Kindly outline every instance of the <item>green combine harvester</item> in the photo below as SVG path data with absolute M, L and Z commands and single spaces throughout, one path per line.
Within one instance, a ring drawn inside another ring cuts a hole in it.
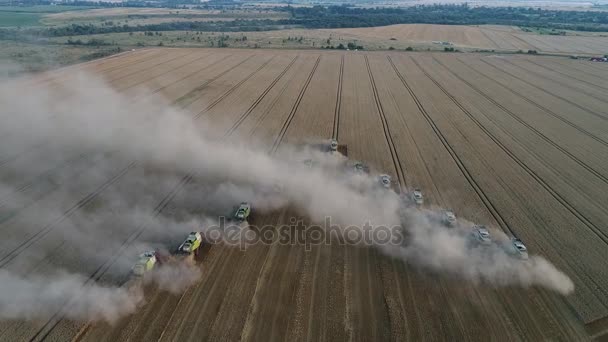
M 133 274 L 137 276 L 142 276 L 146 273 L 153 269 L 156 265 L 158 260 L 156 254 L 157 253 L 153 251 L 149 251 L 141 254 L 137 262 L 132 270 Z
M 200 249 L 203 244 L 202 240 L 202 236 L 200 232 L 191 232 L 183 243 L 178 247 L 178 253 L 182 254 L 186 254 L 190 255 L 191 254 L 198 255 Z
M 242 202 L 237 209 L 234 215 L 234 219 L 241 222 L 246 220 L 250 215 L 251 211 L 251 207 L 248 203 L 244 202 Z

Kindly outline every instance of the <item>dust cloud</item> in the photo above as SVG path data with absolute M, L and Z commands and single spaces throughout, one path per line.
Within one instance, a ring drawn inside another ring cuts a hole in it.
M 276 154 L 270 154 L 267 146 L 223 136 L 223 131 L 202 117 L 193 122 L 191 114 L 178 110 L 159 97 L 138 97 L 137 101 L 116 92 L 102 80 L 92 75 L 73 71 L 59 83 L 14 80 L 0 83 L 0 228 L 3 238 L 0 244 L 0 318 L 27 319 L 60 313 L 70 318 L 113 322 L 135 310 L 143 301 L 142 294 L 116 285 L 124 282 L 139 253 L 149 250 L 176 247 L 189 232 L 199 230 L 220 215 L 229 215 L 234 205 L 246 200 L 260 212 L 275 210 L 289 205 L 312 220 L 322 222 L 327 216 L 340 226 L 360 226 L 365 222 L 389 227 L 402 225 L 409 237 L 407 244 L 375 246 L 387 254 L 432 270 L 457 275 L 476 282 L 485 281 L 499 285 L 543 286 L 567 295 L 574 289 L 571 280 L 542 257 L 534 256 L 526 263 L 516 260 L 498 246 L 485 252 L 468 246 L 466 234 L 449 231 L 428 219 L 430 214 L 417 210 L 402 210 L 403 204 L 397 193 L 379 188 L 376 175 L 354 174 L 345 178 L 345 158 L 312 149 L 282 146 Z M 174 293 L 181 292 L 201 278 L 200 270 L 192 265 L 176 264 L 159 266 L 146 281 Z M 114 260 L 99 282 L 87 281 L 108 260 Z M 318 165 L 311 168 L 302 165 L 304 159 L 313 159 Z M 181 189 L 170 198 L 166 197 L 179 185 Z M 190 174 L 194 182 L 185 181 Z

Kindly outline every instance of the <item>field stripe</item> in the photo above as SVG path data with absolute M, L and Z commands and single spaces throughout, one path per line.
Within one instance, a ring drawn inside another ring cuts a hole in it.
M 544 69 L 548 71 L 557 73 L 574 80 L 587 84 L 595 88 L 600 88 L 608 91 L 608 87 L 601 85 L 596 84 L 580 78 L 571 75 L 563 72 L 561 71 L 557 68 L 553 69 L 549 68 L 542 64 L 535 61 L 529 59 L 525 59 L 525 61 L 535 65 Z M 581 71 L 577 69 L 577 71 L 581 73 L 586 73 L 583 71 Z
M 130 244 L 132 244 L 143 232 L 147 226 L 141 226 L 124 241 L 113 257 L 102 264 L 88 279 L 85 285 L 91 280 L 99 280 L 110 268 L 118 259 Z M 154 216 L 158 216 L 162 211 L 185 185 L 191 182 L 195 175 L 194 171 L 186 175 L 181 180 L 163 200 L 157 206 L 154 210 Z M 32 339 L 33 341 L 41 335 L 43 340 L 59 323 L 63 318 L 58 312 L 44 325 Z M 213 101 L 211 105 L 207 107 L 207 111 L 219 103 L 243 83 L 270 62 L 274 57 L 273 57 L 253 72 L 244 80 L 238 83 L 219 97 L 217 101 Z M 83 335 L 92 323 L 88 322 L 81 329 Z M 222 75 L 238 66 L 246 61 L 247 59 L 222 73 Z M 194 121 L 202 112 L 193 118 Z M 205 85 L 211 83 L 206 81 Z M 50 322 L 55 321 L 54 324 Z
M 319 55 L 312 70 L 308 77 L 297 98 L 289 114 L 273 144 L 270 150 L 270 154 L 274 154 L 278 148 L 284 137 L 290 124 L 294 117 L 298 109 L 298 107 L 307 89 L 318 66 L 321 59 L 321 55 Z
M 0 268 L 4 267 L 18 256 L 22 252 L 45 236 L 59 224 L 66 220 L 70 216 L 93 200 L 102 192 L 111 185 L 115 183 L 123 176 L 136 166 L 136 162 L 131 162 L 131 163 L 109 179 L 92 192 L 65 211 L 61 216 L 45 226 L 30 237 L 21 243 L 10 251 L 0 259 Z
M 464 113 L 498 146 L 514 161 L 520 166 L 560 203 L 592 231 L 598 237 L 605 243 L 608 244 L 608 235 L 588 219 L 581 213 L 570 203 L 545 182 L 539 175 L 514 154 L 492 134 L 457 100 L 441 85 L 418 64 L 418 62 L 413 59 L 412 60 L 420 69 L 445 95 L 449 97 L 458 108 Z
M 608 178 L 562 147 L 538 130 L 526 122 L 517 115 L 493 99 L 474 85 L 456 74 L 441 62 L 433 57 L 434 61 L 443 66 L 445 70 L 471 88 L 476 92 L 507 114 L 534 133 L 542 139 L 558 150 L 606 184 L 608 184 Z M 494 122 L 494 121 L 484 114 L 490 121 Z M 431 77 L 431 80 L 435 81 Z M 505 133 L 510 135 L 509 133 L 505 132 Z M 516 140 L 513 136 L 514 141 Z M 520 143 L 520 145 L 524 145 Z
M 608 117 L 604 116 L 604 115 L 593 110 L 585 107 L 577 103 L 571 101 L 542 87 L 537 86 L 530 82 L 507 71 L 502 68 L 495 65 L 489 62 L 484 59 L 480 59 L 480 61 L 490 66 L 495 69 L 497 69 L 501 72 L 506 74 L 514 78 L 535 88 L 541 91 L 551 95 L 580 109 L 586 112 L 603 120 L 608 120 Z
M 400 193 L 403 193 L 407 187 L 404 169 L 397 153 L 394 141 L 390 131 L 390 128 L 379 97 L 378 91 L 373 74 L 370 67 L 367 55 L 365 55 L 365 61 L 368 74 L 373 92 L 373 96 L 382 125 L 386 142 L 389 148 L 394 167 L 397 174 L 399 184 L 398 185 L 398 189 Z
M 334 117 L 333 131 L 332 138 L 338 140 L 339 136 L 339 132 L 340 114 L 341 106 L 342 88 L 344 69 L 344 55 L 342 55 L 340 64 L 339 75 L 338 87 L 336 95 L 336 101 Z
M 472 67 L 461 60 L 462 59 L 456 58 L 460 63 L 464 65 L 470 70 L 478 74 L 499 85 L 503 88 L 514 94 L 523 100 L 531 104 L 540 109 L 546 113 L 570 126 L 574 128 L 585 135 L 595 140 L 608 148 L 608 141 L 603 139 L 563 117 L 546 107 L 531 99 L 520 92 L 512 89 L 501 82 L 498 81 L 485 74 L 477 69 Z
M 570 90 L 574 93 L 581 93 L 608 105 L 608 103 L 605 99 L 594 94 L 588 91 L 571 85 L 562 81 L 557 80 L 552 78 L 548 76 L 533 70 L 531 70 L 521 65 L 515 63 L 507 59 L 504 59 L 504 62 L 526 73 L 530 73 L 543 80 L 548 81 L 552 83 L 558 84 L 563 87 Z M 592 85 L 595 89 L 600 86 Z M 552 72 L 557 72 L 551 69 L 547 69 Z
M 504 231 L 515 237 L 514 232 L 475 180 L 453 148 L 439 129 L 411 88 L 409 84 L 399 70 L 397 69 L 390 56 L 387 56 L 390 64 L 404 86 L 411 95 L 417 106 L 434 132 L 459 168 L 461 172 L 472 188 L 477 194 L 486 208 Z

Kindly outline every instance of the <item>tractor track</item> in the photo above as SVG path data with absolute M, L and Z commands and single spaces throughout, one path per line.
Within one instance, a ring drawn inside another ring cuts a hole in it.
M 602 76 L 597 73 L 593 73 L 593 71 L 586 67 L 585 64 L 581 63 L 572 63 L 569 65 L 561 60 L 557 61 L 557 59 L 552 61 L 553 62 L 562 67 L 566 67 L 575 72 L 580 73 L 596 78 L 601 78 Z M 600 70 L 596 70 L 596 71 L 600 72 Z M 605 71 L 607 70 L 603 70 L 601 71 Z
M 608 117 L 602 114 L 590 109 L 584 107 L 561 96 L 547 90 L 517 76 L 489 62 L 483 59 L 478 59 L 482 62 L 501 72 L 506 74 L 530 86 L 561 100 L 590 114 L 600 119 L 604 120 L 608 120 Z
M 37 195 L 37 197 L 32 199 L 27 203 L 18 208 L 10 208 L 11 211 L 7 214 L 0 215 L 0 228 L 5 222 L 9 221 L 20 214 L 24 210 L 40 201 L 58 189 L 59 189 L 62 183 L 58 183 L 49 189 Z M 82 155 L 80 156 L 55 167 L 51 170 L 48 170 L 44 175 L 40 175 L 31 181 L 21 186 L 18 190 L 11 193 L 11 195 L 22 193 L 31 189 L 34 185 L 44 181 L 44 177 L 51 175 L 53 170 L 61 169 L 70 163 L 84 158 Z M 82 169 L 72 175 L 73 176 L 77 176 L 84 172 L 88 171 L 90 169 Z M 0 203 L 0 211 L 5 207 L 5 203 Z M 7 203 L 9 195 L 7 195 L 7 199 L 2 201 Z
M 128 86 L 124 88 L 118 87 L 114 88 L 119 92 L 122 92 L 123 90 L 138 86 L 147 82 L 163 76 L 176 71 L 182 68 L 191 66 L 193 64 L 199 62 L 199 61 L 211 56 L 211 54 L 205 53 L 200 56 L 192 60 L 173 69 L 170 69 L 161 73 L 157 75 L 152 76 L 136 83 Z M 189 55 L 187 54 L 180 57 L 186 57 Z M 147 68 L 146 71 L 152 68 Z M 153 94 L 152 91 L 149 95 Z M 114 80 L 110 82 L 114 82 Z
M 197 87 L 186 94 L 173 101 L 173 105 L 179 105 L 182 109 L 184 108 L 198 99 L 202 96 L 201 90 L 205 89 L 209 84 L 223 76 L 241 65 L 249 60 L 256 55 L 251 55 L 238 63 L 221 72 L 219 74 L 204 82 Z M 191 100 L 188 104 L 183 105 L 180 103 L 185 100 Z M 198 93 L 200 94 L 192 98 L 192 94 L 199 92 Z
M 522 71 L 528 73 L 535 75 L 540 79 L 555 83 L 561 86 L 571 90 L 574 94 L 579 93 L 584 94 L 590 97 L 608 105 L 608 102 L 604 99 L 601 98 L 596 95 L 591 93 L 586 90 L 574 87 L 571 86 L 561 81 L 555 80 L 538 72 L 532 70 L 528 70 L 528 69 L 522 66 L 516 64 L 509 60 L 505 59 L 505 62 Z M 593 87 L 598 87 L 597 85 Z
M 150 97 L 160 92 L 169 87 L 195 75 L 204 70 L 213 67 L 217 64 L 220 63 L 225 62 L 225 59 L 218 59 L 218 60 L 200 68 L 200 69 L 195 70 L 185 76 L 178 79 L 151 92 L 151 93 L 144 95 L 140 98 L 137 100 L 145 98 Z M 226 60 L 227 59 L 233 56 L 232 54 L 225 56 Z M 130 89 L 130 87 L 125 89 L 125 90 Z
M 277 150 L 284 137 L 291 122 L 295 116 L 302 99 L 312 79 L 321 59 L 321 55 L 319 55 L 313 67 L 311 72 L 308 77 L 297 98 L 286 120 L 282 126 L 280 131 L 278 135 L 274 141 L 272 146 L 270 150 L 270 154 L 274 154 Z
M 551 69 L 541 64 L 529 59 L 525 59 L 525 61 L 535 65 L 551 72 L 554 72 L 562 75 L 568 78 L 576 80 L 576 81 L 584 83 L 595 88 L 599 88 L 608 91 L 608 87 L 607 87 L 600 85 L 572 76 L 557 69 Z
M 105 57 L 100 59 L 96 59 L 86 62 L 67 66 L 46 72 L 51 74 L 44 75 L 42 80 L 32 80 L 30 86 L 39 86 L 48 83 L 54 82 L 66 78 L 65 73 L 68 72 L 76 72 L 84 70 L 86 66 L 93 64 L 93 65 L 102 65 L 106 63 L 111 62 L 111 59 L 117 57 L 121 55 L 130 53 L 132 51 L 126 51 L 121 53 Z M 130 60 L 124 61 L 116 66 L 110 66 L 110 68 L 98 70 L 100 71 L 104 71 L 123 67 L 128 66 L 134 62 L 138 62 L 141 60 L 137 59 L 133 61 Z M 147 50 L 142 54 L 141 59 L 144 59 L 146 56 L 150 58 L 149 53 L 155 56 L 158 54 L 153 54 L 154 50 Z M 54 78 L 58 76 L 62 77 L 56 80 L 56 78 Z M 95 64 L 95 63 L 101 61 L 101 63 Z
M 225 133 L 223 138 L 230 137 L 242 123 L 253 111 L 266 96 L 276 84 L 288 71 L 299 57 L 297 54 L 292 60 L 286 67 L 271 83 L 264 91 L 254 102 L 239 118 L 235 124 Z M 176 305 L 171 314 L 169 319 L 165 325 L 160 335 L 159 340 L 161 340 L 170 324 L 178 308 L 186 293 L 186 291 L 181 293 Z M 229 259 L 230 255 L 226 258 Z
M 252 112 L 259 104 L 284 75 L 288 72 L 296 61 L 300 56 L 296 55 L 280 74 L 278 75 L 264 91 L 252 104 L 237 120 L 229 129 L 225 135 L 230 136 L 242 123 Z
M 457 75 L 442 63 L 433 57 L 433 60 L 442 66 L 452 75 L 467 85 L 490 102 L 502 110 L 514 119 L 534 133 L 542 139 L 561 152 L 580 166 L 588 171 L 606 184 L 608 184 L 608 178 L 562 147 L 538 130 L 526 122 L 513 112 L 500 104 L 474 85 Z M 509 133 L 502 129 L 501 130 L 506 134 L 516 141 L 525 149 L 530 153 L 534 155 L 528 148 L 524 147 L 520 141 Z M 482 113 L 485 117 L 499 127 L 499 126 L 493 119 Z M 444 87 L 444 92 L 447 92 Z
M 608 147 L 608 141 L 605 140 L 592 133 L 561 116 L 549 109 L 534 101 L 517 91 L 512 89 L 500 82 L 493 79 L 477 69 L 472 67 L 461 60 L 462 59 L 457 58 L 458 61 L 469 69 L 501 86 L 501 87 L 514 94 L 525 101 L 540 109 L 546 113 L 570 126 L 585 135 L 593 139 L 603 145 Z
M 446 149 L 452 157 L 467 180 L 473 189 L 477 194 L 490 213 L 501 227 L 504 232 L 509 234 L 516 237 L 515 233 L 503 217 L 496 209 L 483 190 L 474 179 L 453 148 L 449 143 L 434 121 L 426 111 L 417 97 L 405 79 L 393 63 L 389 56 L 389 61 L 400 79 L 409 92 L 429 124 Z M 410 57 L 416 66 L 432 81 L 434 80 L 420 66 L 414 59 Z M 462 110 L 466 112 L 465 108 L 460 108 L 460 104 L 456 101 L 454 103 Z M 517 335 L 521 336 L 527 336 L 520 331 Z M 454 101 L 454 99 L 448 94 L 444 94 L 447 96 Z M 593 283 L 597 286 L 593 279 L 588 279 Z
M 121 80 L 128 77 L 140 74 L 141 73 L 145 73 L 152 69 L 179 59 L 183 57 L 187 56 L 191 53 L 190 52 L 186 52 L 186 53 L 168 59 L 157 63 L 140 70 L 136 70 L 132 72 L 119 75 L 119 77 L 109 79 L 108 82 L 113 83 Z
M 425 75 L 428 78 L 464 113 L 502 150 L 534 179 L 556 200 L 561 204 L 591 230 L 598 237 L 605 243 L 608 244 L 608 234 L 605 233 L 591 221 L 581 213 L 571 204 L 558 193 L 549 185 L 533 170 L 506 147 L 502 142 L 492 135 L 490 131 L 486 128 L 453 96 L 440 84 L 420 66 L 418 62 L 412 59 L 416 65 Z
M 394 167 L 397 174 L 398 182 L 398 187 L 399 193 L 403 193 L 407 186 L 405 178 L 405 173 L 397 152 L 395 145 L 382 104 L 380 100 L 379 95 L 373 74 L 369 63 L 368 56 L 365 54 L 365 61 L 368 74 L 372 88 L 374 100 L 381 121 L 386 142 L 389 148 Z
M 404 77 L 394 64 L 390 56 L 386 56 L 393 69 L 412 98 L 420 111 L 432 129 L 454 161 L 465 178 L 471 187 L 476 193 L 486 208 L 502 229 L 504 231 L 512 236 L 515 236 L 515 232 L 508 224 L 475 180 L 460 158 L 428 113 Z
M 109 263 L 107 262 L 103 264 L 88 278 L 87 282 L 99 280 L 109 269 L 116 261 L 126 248 L 140 236 L 147 227 L 142 226 L 127 238 L 113 258 L 111 258 Z M 162 201 L 157 206 L 154 210 L 154 216 L 158 216 L 162 211 L 184 186 L 191 182 L 195 176 L 194 172 L 190 172 L 189 174 L 185 175 L 182 179 Z M 42 341 L 60 323 L 63 317 L 57 317 L 56 314 L 35 334 L 30 341 L 35 341 L 38 336 L 42 336 Z M 220 96 L 221 100 L 213 102 L 206 110 L 210 109 L 216 105 L 239 86 L 270 62 L 275 57 L 273 57 L 256 70 L 245 79 Z M 85 336 L 91 325 L 90 321 L 82 327 L 76 335 L 78 338 L 76 341 Z M 224 74 L 246 61 L 247 59 L 222 73 Z M 260 97 L 260 101 L 257 101 L 258 105 L 261 100 L 268 92 L 264 92 Z M 193 121 L 200 116 L 202 112 L 193 117 Z M 170 322 L 168 321 L 167 325 L 161 333 L 161 337 Z M 180 303 L 185 292 L 183 292 L 178 301 Z M 289 64 L 287 69 L 291 66 L 297 57 Z M 285 73 L 281 73 L 278 78 L 282 77 Z M 126 280 L 119 285 L 121 286 L 128 280 Z M 51 324 L 52 319 L 57 321 Z M 252 108 L 249 114 L 254 109 Z M 208 85 L 210 82 L 206 82 Z M 45 332 L 42 330 L 48 330 Z
M 516 156 L 497 139 L 482 125 L 450 94 L 439 84 L 412 58 L 414 63 L 425 75 L 430 80 L 449 98 L 453 101 L 453 103 L 479 127 L 491 140 L 534 179 L 556 200 L 585 225 L 598 237 L 605 243 L 608 244 L 608 235 L 582 214 L 574 207 L 556 192 L 540 177 Z M 597 284 L 593 278 L 585 276 L 592 283 L 602 292 L 608 296 L 608 292 Z M 511 236 L 516 236 L 514 232 L 507 223 L 503 220 Z M 489 204 L 494 208 L 488 197 Z M 482 189 L 480 188 L 481 193 L 485 195 Z M 498 210 L 497 213 L 501 219 L 502 219 Z M 456 157 L 459 156 L 454 152 Z
M 96 198 L 102 192 L 111 185 L 115 183 L 137 165 L 136 161 L 131 163 L 122 169 L 96 189 L 94 192 L 90 193 L 64 212 L 61 216 L 45 226 L 40 230 L 14 248 L 1 258 L 0 259 L 0 268 L 4 267 L 30 246 L 45 236 L 59 224 L 61 223 L 78 210 L 86 205 Z
M 219 97 L 211 102 L 209 105 L 199 112 L 194 116 L 194 120 L 195 120 L 202 116 L 206 113 L 212 108 L 228 96 L 237 89 L 244 83 L 252 77 L 261 70 L 273 60 L 277 56 L 272 56 L 269 60 L 265 62 L 252 72 L 243 79 L 233 86 L 227 91 Z
M 97 268 L 87 279 L 83 285 L 83 287 L 91 283 L 98 281 L 110 268 L 118 259 L 127 248 L 144 232 L 147 227 L 143 225 L 130 234 L 130 235 L 121 245 L 112 258 L 109 259 Z M 62 320 L 64 318 L 60 311 L 57 311 L 28 341 L 44 340 Z M 192 181 L 192 176 L 186 174 L 178 183 L 161 201 L 155 208 L 153 212 L 154 216 L 158 216 L 162 211 L 185 185 Z M 127 274 L 119 284 L 119 286 L 122 286 L 128 281 L 129 277 Z M 67 302 L 63 306 L 70 305 Z
M 256 121 L 256 123 L 248 132 L 248 137 L 251 138 L 257 129 L 258 129 L 261 124 L 270 114 L 287 89 L 290 81 L 296 76 L 294 75 L 296 74 L 292 75 L 288 82 L 282 87 L 280 92 L 279 93 L 271 103 L 268 107 L 268 109 L 264 112 L 260 116 Z
M 332 134 L 332 138 L 338 141 L 339 137 L 339 131 L 340 117 L 341 105 L 342 89 L 344 70 L 344 55 L 342 55 L 340 65 L 339 72 L 339 76 L 338 87 L 336 95 L 336 102 L 334 114 L 334 118 Z

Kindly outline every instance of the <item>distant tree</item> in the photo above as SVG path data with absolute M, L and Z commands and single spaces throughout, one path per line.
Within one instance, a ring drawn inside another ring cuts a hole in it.
M 391 46 L 387 49 L 391 50 L 395 50 L 395 48 Z
M 342 50 L 346 48 L 341 42 L 336 48 L 338 49 L 342 49 Z
M 404 50 L 409 51 L 413 51 L 414 49 L 410 46 L 409 46 Z

